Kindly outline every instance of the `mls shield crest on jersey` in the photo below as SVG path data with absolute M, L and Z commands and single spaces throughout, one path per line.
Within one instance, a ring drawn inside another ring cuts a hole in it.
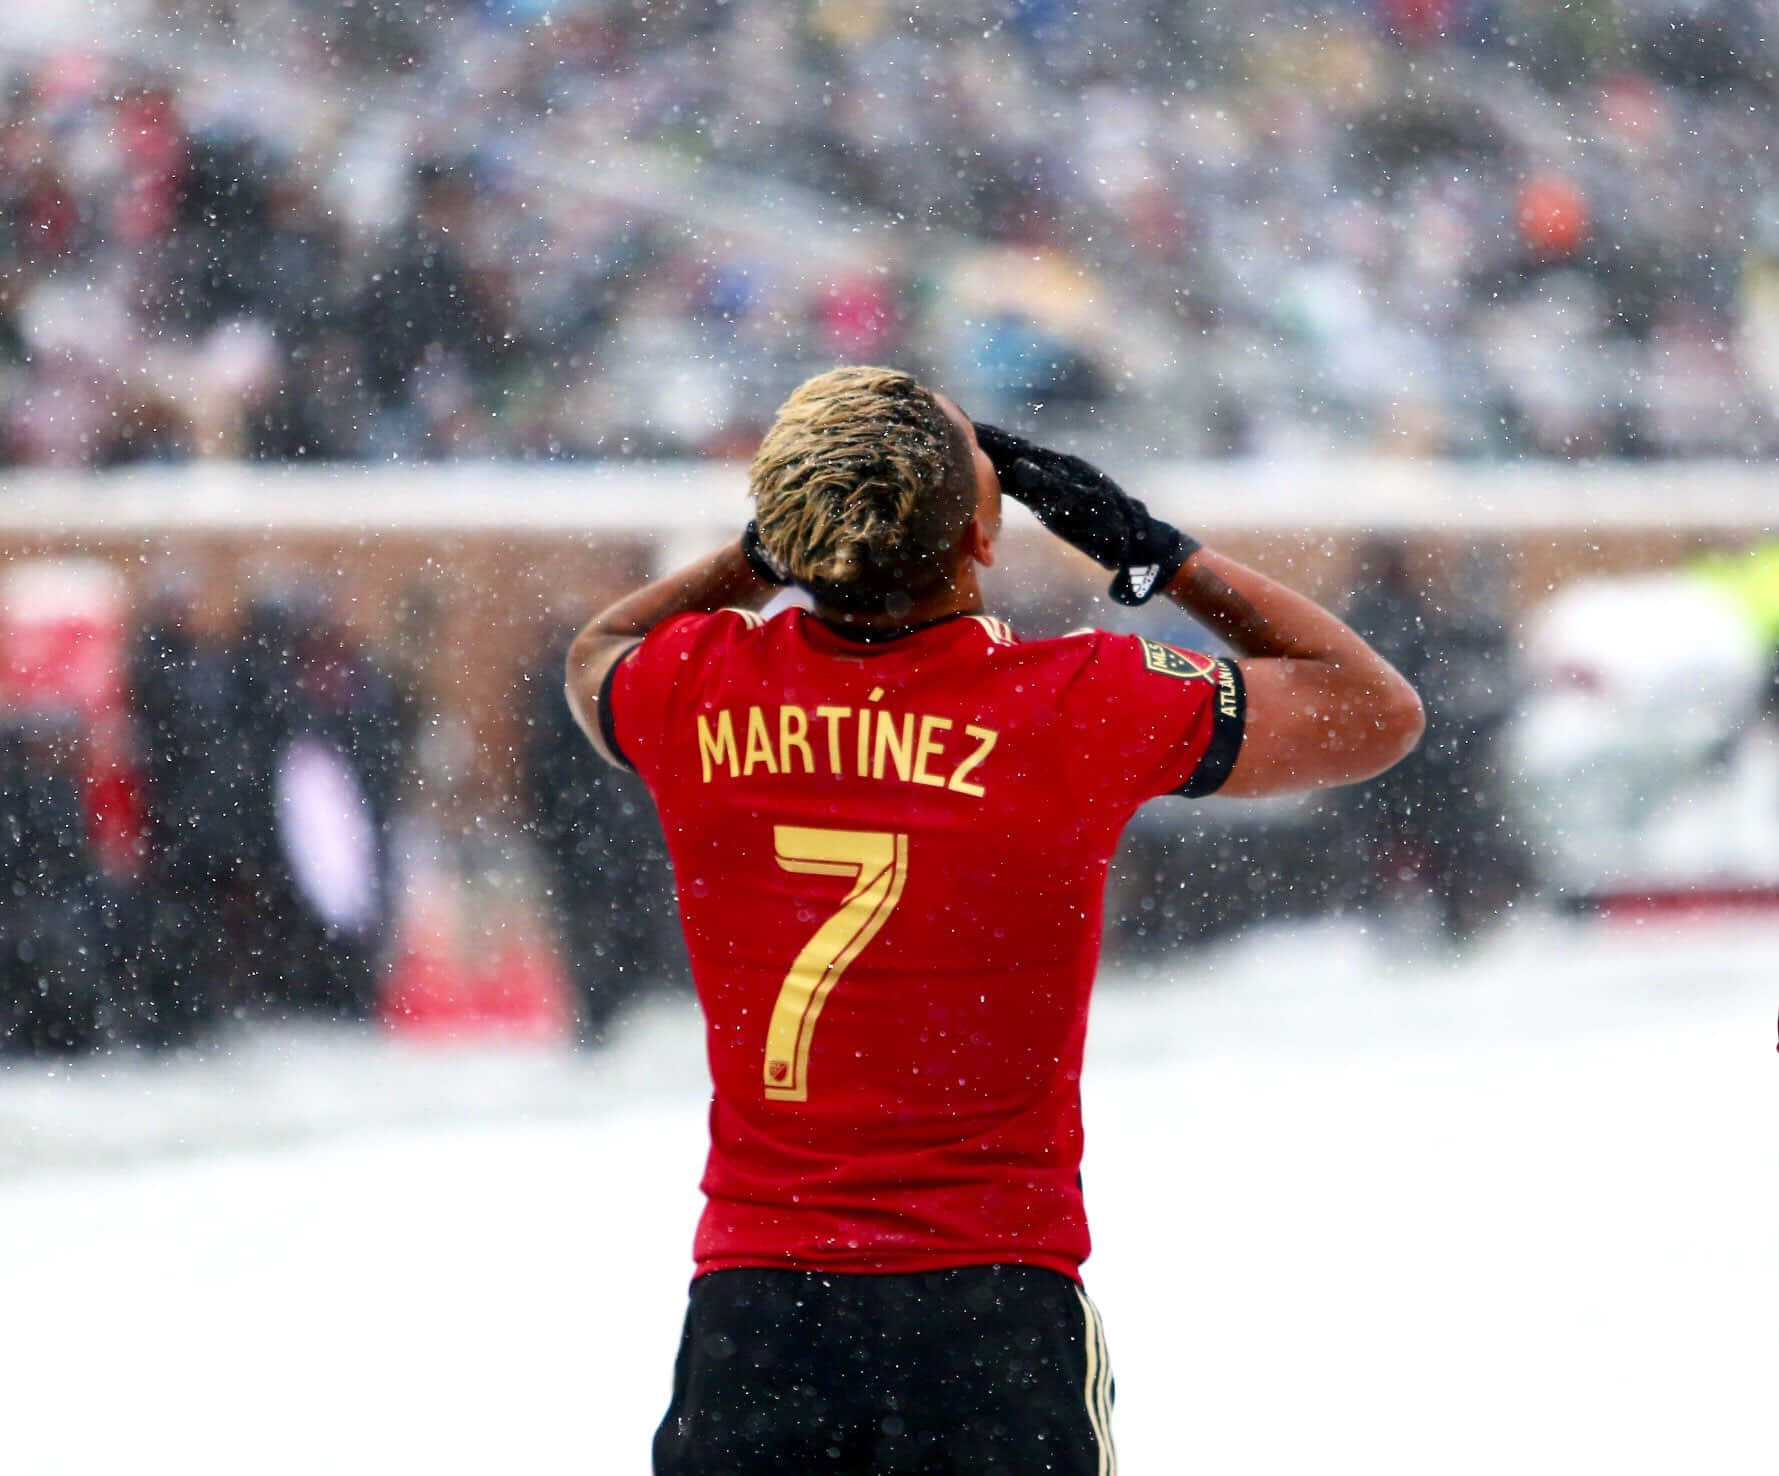
M 1217 662 L 1210 657 L 1176 648 L 1161 642 L 1139 636 L 1145 666 L 1151 671 L 1185 680 L 1200 679 L 1215 684 L 1217 679 Z

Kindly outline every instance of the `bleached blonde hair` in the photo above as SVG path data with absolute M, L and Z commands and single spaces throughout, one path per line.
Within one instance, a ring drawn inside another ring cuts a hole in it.
M 815 376 L 799 386 L 781 407 L 749 467 L 758 536 L 765 551 L 823 603 L 854 610 L 893 610 L 938 587 L 952 572 L 952 551 L 975 510 L 975 478 L 967 442 L 928 389 L 902 370 L 849 365 Z

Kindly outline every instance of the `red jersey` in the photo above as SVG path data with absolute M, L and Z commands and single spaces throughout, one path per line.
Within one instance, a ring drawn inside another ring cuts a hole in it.
M 897 1273 L 996 1262 L 1035 1263 L 1075 1277 L 1090 1248 L 1078 1173 L 1082 1147 L 1078 1086 L 1108 864 L 1123 826 L 1146 798 L 1210 792 L 1226 777 L 1240 741 L 1244 697 L 1235 664 L 1137 637 L 1093 631 L 1023 644 L 995 617 L 957 616 L 891 639 L 860 643 L 796 609 L 769 619 L 733 610 L 665 621 L 613 668 L 599 707 L 608 745 L 645 778 L 661 813 L 706 1031 L 713 1092 L 704 1212 L 694 1246 L 699 1273 L 740 1266 Z

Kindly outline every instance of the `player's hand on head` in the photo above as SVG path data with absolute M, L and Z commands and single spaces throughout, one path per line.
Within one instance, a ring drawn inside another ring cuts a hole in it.
M 1131 540 L 1130 498 L 1108 478 L 1084 461 L 1045 448 L 1026 438 L 991 425 L 973 423 L 980 444 L 993 463 L 1003 491 L 1028 506 L 1046 528 L 1108 569 L 1122 568 Z
M 1125 492 L 1112 478 L 1082 458 L 1050 449 L 990 424 L 973 423 L 979 443 L 994 465 L 1003 491 L 1026 505 L 1047 529 L 1109 570 L 1117 571 L 1109 595 L 1122 604 L 1139 605 L 1164 587 L 1200 543 L 1152 515 L 1141 501 Z
M 1021 458 L 1034 459 L 1042 453 L 1042 448 L 1022 436 L 990 424 L 972 421 L 972 426 L 979 444 L 994 466 L 997 473 L 1004 480 L 1009 474 L 1014 463 Z
M 761 541 L 756 522 L 750 519 L 741 536 L 740 544 L 743 555 L 753 573 L 764 583 L 781 586 L 791 583 L 789 571 L 765 549 Z

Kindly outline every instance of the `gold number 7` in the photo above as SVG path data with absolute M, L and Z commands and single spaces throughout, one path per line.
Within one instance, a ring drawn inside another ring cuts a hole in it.
M 814 1029 L 827 997 L 849 964 L 876 935 L 899 901 L 907 875 L 908 841 L 907 834 L 775 826 L 774 836 L 777 865 L 790 872 L 852 878 L 852 885 L 843 900 L 799 952 L 781 986 L 769 1022 L 763 1072 L 764 1093 L 768 1100 L 807 1101 L 809 1056 Z

